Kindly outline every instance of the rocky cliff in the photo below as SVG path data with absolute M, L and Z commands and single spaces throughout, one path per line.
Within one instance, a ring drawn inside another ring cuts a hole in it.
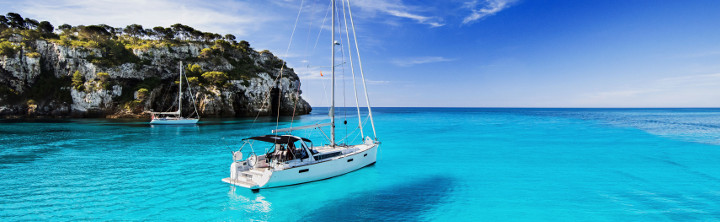
M 222 41 L 213 43 L 189 41 L 146 45 L 142 47 L 91 47 L 79 46 L 58 40 L 34 39 L 29 40 L 21 35 L 13 35 L 5 41 L 17 50 L 7 50 L 0 57 L 0 116 L 62 116 L 85 117 L 147 117 L 150 111 L 168 111 L 177 109 L 179 62 L 184 62 L 192 94 L 196 100 L 197 108 L 202 117 L 225 117 L 269 115 L 278 109 L 281 115 L 306 114 L 311 111 L 310 105 L 300 97 L 300 82 L 298 76 L 279 59 L 268 51 L 258 52 L 246 45 L 242 47 Z M 184 113 L 195 111 L 189 96 L 184 101 Z

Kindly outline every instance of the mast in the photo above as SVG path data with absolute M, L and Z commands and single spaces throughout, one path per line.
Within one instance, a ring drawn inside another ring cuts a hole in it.
M 334 111 L 335 105 L 335 67 L 334 63 L 335 59 L 335 49 L 334 51 L 335 43 L 335 0 L 332 0 L 331 9 L 332 16 L 332 20 L 331 51 L 332 51 L 331 56 L 332 90 L 332 100 L 330 112 L 331 116 L 331 143 L 334 148 L 335 145 L 335 115 Z
M 179 65 L 180 71 L 179 84 L 179 88 L 178 105 L 178 112 L 177 112 L 179 117 L 181 117 L 182 105 L 182 78 L 183 74 L 182 67 L 182 60 Z

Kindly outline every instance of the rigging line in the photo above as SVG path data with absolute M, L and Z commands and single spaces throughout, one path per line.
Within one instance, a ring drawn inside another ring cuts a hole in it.
M 355 135 L 356 136 L 352 138 L 354 139 L 348 140 L 346 141 L 353 141 L 357 139 L 357 136 L 361 135 L 359 134 L 355 134 L 356 130 L 357 132 L 359 128 L 360 130 L 360 127 L 355 127 L 353 131 L 351 133 L 347 134 L 346 135 L 343 139 L 340 140 L 340 142 L 344 141 L 350 137 L 351 135 Z M 365 123 L 367 122 L 366 120 Z
M 290 127 L 291 129 L 294 121 L 294 117 L 296 113 L 296 110 L 297 104 L 299 100 L 300 83 L 299 79 L 297 80 L 296 81 L 296 85 L 297 89 L 296 91 L 294 103 L 292 115 L 291 120 Z M 292 135 L 292 131 L 288 132 Z
M 368 117 L 366 117 L 366 118 L 362 125 L 366 125 L 368 121 L 367 122 Z M 353 139 L 353 140 L 357 139 L 357 136 L 361 134 L 356 134 L 356 135 Z M 363 139 L 365 137 L 361 138 L 361 142 L 364 142 Z
M 309 64 L 309 54 L 307 54 L 308 48 L 309 48 L 309 44 L 313 22 L 315 20 L 311 19 L 308 25 L 306 40 L 304 48 L 306 53 L 305 60 L 308 64 L 308 66 L 306 69 L 309 73 L 313 73 L 310 71 Z M 294 117 L 296 113 L 296 109 L 299 98 L 300 84 L 299 79 L 299 77 L 297 81 L 298 84 L 297 88 L 296 95 L 293 107 L 293 112 L 290 126 L 291 128 L 294 121 Z M 316 13 L 313 13 L 309 16 L 312 18 L 315 14 Z
M 316 38 L 315 44 L 312 51 L 314 54 L 314 51 L 316 48 L 319 42 L 319 39 L 323 30 L 324 25 L 327 19 L 327 17 L 331 10 L 332 6 L 332 4 L 329 4 L 327 10 L 326 8 L 326 13 L 322 23 L 320 27 L 320 29 Z
M 347 47 L 348 45 L 348 51 L 352 76 L 353 84 L 353 90 L 355 98 L 356 105 L 358 117 L 358 125 L 360 129 L 360 134 L 362 138 L 364 138 L 363 127 L 361 121 L 362 120 L 360 111 L 358 98 L 357 91 L 355 76 L 353 61 L 352 57 L 351 40 L 349 36 L 349 33 L 347 23 L 347 17 L 345 13 L 345 1 L 343 1 L 343 16 L 345 25 L 346 35 L 348 42 Z M 348 6 L 346 7 L 349 7 L 349 3 L 348 1 Z
M 356 136 L 351 140 L 348 141 L 353 141 L 357 139 L 358 136 L 360 136 L 360 134 L 353 134 Z M 367 116 L 366 119 L 363 123 L 364 126 L 367 122 Z M 361 137 L 361 142 L 363 141 Z M 354 130 L 353 133 L 355 132 Z
M 254 128 L 254 126 L 261 112 L 261 111 L 265 110 L 266 107 L 269 109 L 269 107 L 267 107 L 270 103 L 273 103 L 270 101 L 268 102 L 269 99 L 271 95 L 271 93 L 273 86 L 269 86 L 267 93 L 261 103 L 262 105 L 258 111 L 252 123 L 250 129 Z M 275 83 L 280 79 L 281 75 L 278 75 L 273 81 L 273 83 Z M 250 143 L 251 147 L 253 145 L 255 141 L 253 139 Z M 276 124 L 276 128 L 277 130 L 277 126 Z
M 187 83 L 188 83 L 188 87 L 187 88 L 190 93 L 190 96 L 193 101 L 194 108 L 195 110 L 195 114 L 197 115 L 198 119 L 200 118 L 199 113 L 197 108 L 197 104 L 194 98 L 190 85 L 189 85 L 190 83 L 187 77 L 187 75 L 184 75 L 185 78 Z M 183 68 L 185 67 L 180 67 Z
M 354 141 L 360 134 L 356 134 L 355 132 L 357 132 L 359 128 L 360 127 L 356 127 L 352 129 L 354 130 L 348 134 L 346 133 L 345 137 L 342 139 L 338 141 L 340 142 L 347 141 L 345 140 L 352 142 L 350 141 Z M 351 135 L 355 135 L 352 140 L 351 140 L 347 140 Z
M 312 13 L 309 17 L 311 18 L 309 23 L 308 26 L 306 40 L 304 48 L 305 52 L 309 51 L 308 50 L 309 45 L 310 37 L 311 32 L 314 19 L 313 21 L 312 17 L 316 14 L 314 13 Z M 305 60 L 308 61 L 309 54 L 306 54 L 305 56 Z M 309 67 L 308 68 L 309 70 Z
M 328 8 L 326 9 L 326 13 L 322 23 L 319 30 L 318 34 L 316 38 L 315 44 L 311 53 L 312 54 L 314 54 L 315 50 L 317 47 L 319 40 L 320 37 L 323 30 L 324 25 L 330 12 L 332 7 L 332 3 L 330 3 L 329 5 L 328 3 Z M 330 102 L 330 98 L 328 97 L 327 86 L 325 81 L 321 80 L 321 82 L 323 85 L 323 97 L 321 101 L 327 103 L 325 104 L 329 106 Z M 309 64 L 308 66 L 308 71 L 309 69 Z
M 349 2 L 349 0 L 347 0 L 348 4 L 348 12 L 352 27 L 354 40 L 356 48 L 356 52 L 358 56 L 358 62 L 362 79 L 363 87 L 367 106 L 368 110 L 368 114 L 371 124 L 373 131 L 374 139 L 377 140 L 377 136 L 375 128 L 374 121 L 372 117 L 371 105 L 370 104 L 368 95 L 367 90 L 367 85 L 365 80 L 364 73 L 361 60 L 358 43 L 356 34 L 356 30 L 354 25 L 354 21 L 352 17 L 352 13 L 351 8 Z
M 297 26 L 303 7 L 304 3 L 304 0 L 302 0 L 300 6 L 291 34 L 289 43 L 284 56 L 286 59 L 288 56 L 289 50 L 292 44 L 292 42 Z M 278 101 L 277 108 L 276 128 L 276 131 L 279 127 L 280 107 L 281 99 L 279 98 Z M 279 75 L 279 79 L 282 79 L 282 76 L 284 72 L 284 68 L 286 65 L 287 61 L 283 60 L 282 66 L 281 66 Z M 281 97 L 280 93 L 281 95 L 280 89 L 278 89 L 278 97 L 279 97 Z M 274 83 L 278 85 L 278 82 Z M 292 126 L 292 122 L 291 120 L 291 124 Z M 282 85 L 282 83 L 279 84 Z
M 306 42 L 305 47 L 305 60 L 307 64 L 306 68 L 309 73 L 310 71 L 310 55 L 314 52 L 317 45 L 317 38 L 312 50 L 309 50 L 309 43 L 314 19 L 311 18 L 315 15 L 315 13 L 314 13 L 309 17 L 311 17 L 308 27 Z M 325 20 L 327 16 L 327 11 L 324 18 L 323 17 L 323 22 L 320 27 L 320 28 L 318 35 L 318 39 L 322 31 L 322 27 L 324 24 Z M 329 12 L 329 8 L 328 6 L 328 10 Z

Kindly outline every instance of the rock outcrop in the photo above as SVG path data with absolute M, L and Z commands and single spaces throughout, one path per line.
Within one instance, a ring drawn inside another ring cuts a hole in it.
M 201 116 L 234 117 L 242 116 L 269 115 L 279 110 L 281 115 L 306 114 L 311 111 L 310 105 L 300 97 L 300 81 L 293 69 L 285 67 L 281 60 L 267 51 L 260 52 L 234 47 L 222 47 L 202 42 L 184 42 L 137 49 L 127 49 L 121 59 L 116 51 L 65 45 L 59 42 L 39 39 L 25 44 L 12 55 L 0 55 L 0 116 L 32 116 L 115 117 L 147 117 L 150 111 L 169 111 L 177 108 L 178 75 L 180 70 L 179 62 L 192 65 L 197 65 L 203 72 L 218 71 L 226 75 L 214 83 L 200 73 L 188 73 L 191 84 L 190 89 L 196 101 L 197 108 Z M 190 97 L 185 97 L 184 113 L 195 111 Z M 14 44 L 19 45 L 22 39 L 16 40 Z

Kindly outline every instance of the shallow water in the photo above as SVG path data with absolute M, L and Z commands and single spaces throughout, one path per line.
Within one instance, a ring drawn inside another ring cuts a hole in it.
M 374 113 L 381 145 L 375 165 L 335 178 L 301 185 L 262 190 L 258 194 L 220 182 L 229 174 L 230 151 L 239 148 L 241 138 L 269 133 L 277 125 L 274 118 L 244 119 L 206 119 L 196 126 L 149 126 L 145 122 L 77 119 L 64 121 L 5 121 L 0 124 L 0 215 L 1 221 L 52 220 L 100 220 L 321 221 L 416 220 L 447 221 L 505 220 L 516 221 L 558 220 L 565 221 L 607 221 L 720 220 L 720 109 L 492 109 L 470 108 L 376 108 Z M 317 107 L 313 114 L 295 118 L 294 126 L 325 121 L 327 112 Z M 298 135 L 309 137 L 318 145 L 324 143 L 320 133 L 309 131 Z M 338 126 L 339 139 L 354 129 Z M 287 127 L 291 118 L 282 118 L 277 127 Z M 348 118 L 349 125 L 356 124 L 357 118 Z

